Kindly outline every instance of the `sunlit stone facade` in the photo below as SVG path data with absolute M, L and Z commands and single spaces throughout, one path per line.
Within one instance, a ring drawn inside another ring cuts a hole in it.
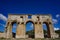
M 8 20 L 7 20 L 5 33 L 7 34 L 6 37 L 7 38 L 12 38 L 12 24 L 15 23 L 18 25 L 16 29 L 16 38 L 26 38 L 25 32 L 26 34 L 26 28 L 25 30 L 26 26 L 25 28 L 26 22 L 30 21 L 34 23 L 34 28 L 35 34 L 35 38 L 44 38 L 43 27 L 42 26 L 44 22 L 47 26 L 48 32 L 48 37 L 51 38 L 56 38 L 56 33 L 54 32 L 54 28 L 52 23 L 52 19 L 51 15 L 47 14 L 48 15 L 44 14 L 37 14 L 33 15 L 29 14 L 9 14 L 8 16 Z M 29 15 L 31 18 L 28 18 Z

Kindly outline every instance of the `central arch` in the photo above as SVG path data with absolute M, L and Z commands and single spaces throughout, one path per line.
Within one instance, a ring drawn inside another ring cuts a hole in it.
M 32 21 L 27 21 L 25 25 L 26 26 L 26 30 L 25 31 L 27 32 L 25 33 L 28 38 L 35 38 L 35 31 L 34 22 Z

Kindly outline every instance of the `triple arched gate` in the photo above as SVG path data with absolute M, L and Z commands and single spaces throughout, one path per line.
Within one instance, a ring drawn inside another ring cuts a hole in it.
M 28 22 L 32 22 L 34 26 L 34 30 L 35 34 L 34 32 L 35 38 L 44 38 L 44 34 L 42 25 L 43 25 L 44 22 L 47 26 L 47 31 L 48 29 L 47 33 L 48 31 L 48 37 L 51 38 L 55 38 L 55 34 L 52 22 L 51 18 L 52 19 L 50 15 L 37 15 L 39 16 L 35 15 L 32 15 L 32 19 L 31 17 L 29 20 L 28 15 L 14 15 L 10 14 L 9 13 L 8 18 L 6 25 L 6 35 L 7 33 L 6 37 L 9 38 L 13 38 L 12 33 L 12 26 L 15 22 L 17 25 L 16 32 L 16 36 L 14 37 L 19 38 L 26 38 L 26 34 L 25 36 L 26 30 L 26 23 Z M 30 15 L 29 14 L 29 16 L 30 16 Z

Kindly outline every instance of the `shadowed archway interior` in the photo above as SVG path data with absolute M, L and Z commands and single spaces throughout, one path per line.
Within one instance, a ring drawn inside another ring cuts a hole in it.
M 16 38 L 16 34 L 17 24 L 16 22 L 12 22 L 12 37 L 15 38 Z
M 49 24 L 47 22 L 43 22 L 43 26 L 44 38 L 51 38 L 50 33 Z

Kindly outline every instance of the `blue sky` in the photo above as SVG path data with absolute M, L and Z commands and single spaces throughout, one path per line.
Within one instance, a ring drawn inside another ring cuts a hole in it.
M 11 1 L 7 0 L 0 0 L 0 14 L 1 15 L 5 16 L 2 18 L 0 15 L 0 31 L 1 30 L 5 29 L 3 28 L 6 23 L 6 21 L 8 17 L 8 15 L 9 13 L 14 14 L 51 14 L 53 19 L 52 20 L 54 24 L 55 30 L 56 28 L 59 29 L 60 27 L 60 0 L 9 0 Z M 5 20 L 4 21 L 4 19 L 5 19 Z M 3 25 L 3 26 L 2 27 L 2 25 Z

